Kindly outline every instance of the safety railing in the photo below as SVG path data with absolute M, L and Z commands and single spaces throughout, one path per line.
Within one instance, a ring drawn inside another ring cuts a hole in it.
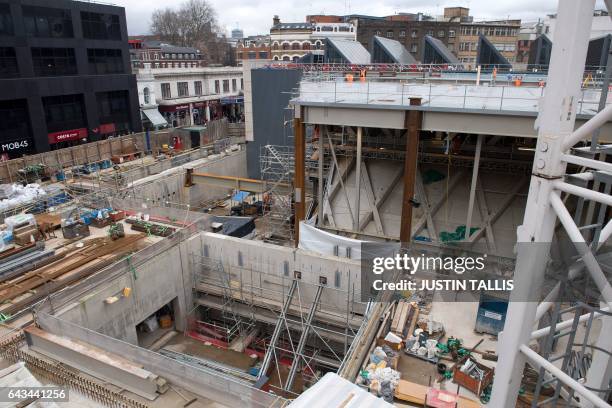
M 470 84 L 435 82 L 429 79 L 413 79 L 402 81 L 395 78 L 380 78 L 364 80 L 349 80 L 343 79 L 303 80 L 300 84 L 299 95 L 295 102 L 343 103 L 349 104 L 410 105 L 410 98 L 422 98 L 421 105 L 429 107 L 507 111 L 524 111 L 537 112 L 540 100 L 545 94 L 545 86 L 524 86 L 520 83 L 505 85 L 482 80 L 480 85 Z M 601 90 L 595 89 L 583 88 L 578 104 L 577 114 L 592 115 L 597 114 Z M 612 103 L 609 96 L 606 104 Z

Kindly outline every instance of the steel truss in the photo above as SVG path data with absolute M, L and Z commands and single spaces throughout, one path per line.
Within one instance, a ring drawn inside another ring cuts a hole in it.
M 550 68 L 543 106 L 537 121 L 539 129 L 532 176 L 523 224 L 518 230 L 517 261 L 514 277 L 515 286 L 509 306 L 504 331 L 500 336 L 498 361 L 490 406 L 507 408 L 515 406 L 525 362 L 541 372 L 539 389 L 546 383 L 555 383 L 555 395 L 545 402 L 553 406 L 562 405 L 590 407 L 611 407 L 604 399 L 609 389 L 612 341 L 610 334 L 612 316 L 602 312 L 612 307 L 612 288 L 595 255 L 598 249 L 605 245 L 612 233 L 612 220 L 606 219 L 586 220 L 590 225 L 595 224 L 595 239 L 588 242 L 578 225 L 579 221 L 571 216 L 561 195 L 576 197 L 606 210 L 612 205 L 612 195 L 598 191 L 600 187 L 591 183 L 597 172 L 612 173 L 612 166 L 603 155 L 598 160 L 580 155 L 572 147 L 587 139 L 612 117 L 612 107 L 605 108 L 578 129 L 574 130 L 575 118 L 583 69 L 581 61 L 585 61 L 595 0 L 559 0 L 558 23 L 564 30 L 555 30 Z M 559 284 L 538 306 L 538 301 L 557 219 L 573 243 L 580 258 L 569 271 L 568 280 L 578 277 L 584 269 L 599 291 L 604 305 L 601 311 L 591 309 L 586 315 L 579 315 L 584 310 L 578 307 L 564 314 L 555 313 L 563 319 L 572 314 L 573 318 L 554 323 L 554 327 L 533 333 L 533 326 L 551 307 L 558 304 L 557 295 L 562 292 Z M 571 334 L 561 369 L 549 361 L 550 354 L 546 347 L 542 356 L 528 346 L 535 336 L 552 335 L 563 328 L 576 327 L 578 321 L 591 320 L 597 314 L 602 321 L 602 331 L 596 343 L 596 350 L 604 350 L 593 361 L 583 380 L 579 381 L 568 374 L 568 359 L 576 338 Z M 585 187 L 570 183 L 566 170 L 569 163 L 581 166 L 584 170 L 573 177 L 586 180 Z M 602 154 L 607 150 L 596 146 L 590 146 Z M 537 397 L 532 406 L 539 406 Z M 544 250 L 534 249 L 539 244 Z

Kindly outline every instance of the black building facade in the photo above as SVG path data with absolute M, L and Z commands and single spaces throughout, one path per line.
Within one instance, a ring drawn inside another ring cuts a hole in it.
M 27 153 L 42 152 L 141 130 L 136 79 L 131 72 L 125 12 L 121 7 L 67 0 L 0 0 L 0 158 L 15 158 Z

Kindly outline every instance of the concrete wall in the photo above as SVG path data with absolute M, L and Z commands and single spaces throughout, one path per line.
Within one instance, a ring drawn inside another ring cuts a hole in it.
M 137 344 L 136 326 L 163 306 L 176 298 L 179 301 L 174 302 L 175 323 L 178 330 L 183 330 L 186 314 L 191 308 L 191 288 L 189 254 L 201 248 L 198 235 L 179 243 L 167 250 L 153 255 L 142 265 L 136 268 L 126 267 L 123 273 L 111 281 L 96 286 L 74 302 L 60 309 L 56 314 L 61 318 L 83 327 L 132 344 Z M 105 299 L 118 295 L 119 300 L 111 304 L 106 304 Z M 124 288 L 131 288 L 131 294 L 125 298 L 122 294 Z
M 252 69 L 250 78 L 252 95 L 253 141 L 247 144 L 248 177 L 258 179 L 260 178 L 260 164 L 259 159 L 260 147 L 268 144 L 277 145 L 293 145 L 293 140 L 287 136 L 292 135 L 292 126 L 293 112 L 287 109 L 291 97 L 290 92 L 298 86 L 302 71 L 283 69 L 276 70 L 266 69 Z M 249 125 L 247 125 L 247 136 L 249 133 Z M 249 113 L 249 108 L 245 106 L 245 110 Z
M 294 271 L 300 271 L 302 275 L 300 287 L 301 302 L 304 306 L 312 302 L 316 289 L 319 284 L 319 277 L 323 276 L 327 278 L 327 288 L 323 291 L 321 303 L 323 310 L 334 315 L 346 315 L 347 307 L 360 313 L 364 307 L 359 302 L 361 267 L 359 261 L 333 256 L 326 256 L 305 250 L 279 246 L 258 241 L 247 240 L 204 232 L 201 235 L 202 246 L 201 255 L 217 260 L 221 260 L 224 272 L 228 273 L 233 284 L 238 285 L 247 293 L 252 287 L 254 296 L 268 298 L 282 303 L 293 280 Z M 214 272 L 206 272 L 194 262 L 194 270 L 198 273 L 205 273 L 213 279 L 219 279 Z M 339 287 L 335 286 L 337 273 L 339 277 Z M 347 303 L 347 291 L 349 298 Z
M 199 207 L 203 201 L 225 197 L 232 189 L 213 188 L 203 184 L 196 184 L 190 187 L 184 187 L 186 168 L 192 168 L 194 172 L 210 173 L 217 175 L 245 177 L 247 172 L 246 159 L 246 151 L 242 149 L 237 151 L 224 152 L 220 154 L 210 155 L 200 159 L 167 169 L 160 173 L 137 181 L 131 187 L 126 190 L 125 195 L 131 197 L 136 197 L 152 205 L 166 205 L 166 201 L 171 204 L 189 205 L 193 208 Z
M 221 372 L 203 368 L 196 368 L 160 354 L 104 335 L 56 317 L 41 312 L 37 317 L 37 323 L 44 330 L 60 336 L 63 336 L 78 340 L 126 358 L 153 373 L 196 394 L 229 407 L 280 407 L 285 406 L 285 400 L 275 395 L 264 392 Z

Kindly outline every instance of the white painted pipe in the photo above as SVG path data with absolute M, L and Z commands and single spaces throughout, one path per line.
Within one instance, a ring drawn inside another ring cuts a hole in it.
M 562 150 L 565 151 L 569 149 L 579 142 L 587 138 L 591 137 L 592 133 L 605 124 L 608 120 L 612 119 L 612 105 L 609 105 L 599 112 L 577 129 L 564 141 Z
M 562 181 L 558 181 L 553 184 L 557 189 L 568 193 L 605 204 L 612 207 L 612 195 L 605 194 L 591 190 L 566 183 Z
M 551 328 L 550 326 L 533 331 L 531 334 L 531 339 L 534 340 L 547 336 L 550 332 Z M 572 326 L 574 320 L 572 319 L 560 322 L 555 325 L 555 331 L 560 331 L 567 328 Z M 606 307 L 598 311 L 593 312 L 593 319 L 598 318 L 604 315 L 604 314 L 600 312 L 609 312 L 611 307 Z M 588 314 L 581 315 L 578 319 L 579 323 L 581 323 L 589 319 L 592 313 L 586 313 Z
M 590 159 L 569 154 L 562 154 L 561 159 L 566 162 L 589 168 L 595 169 L 607 172 L 612 173 L 612 163 L 608 163 L 603 161 Z
M 574 222 L 570 214 L 560 198 L 559 195 L 553 192 L 550 196 L 550 203 L 564 227 L 569 237 L 573 243 L 581 257 L 584 264 L 589 271 L 592 278 L 599 290 L 604 300 L 610 305 L 612 305 L 612 287 L 608 281 L 592 251 L 588 247 L 580 231 Z
M 524 344 L 521 344 L 520 350 L 528 359 L 531 362 L 539 368 L 543 368 L 563 383 L 574 390 L 583 397 L 594 404 L 596 407 L 603 408 L 610 408 L 610 405 L 594 393 L 575 380 L 567 374 Z

